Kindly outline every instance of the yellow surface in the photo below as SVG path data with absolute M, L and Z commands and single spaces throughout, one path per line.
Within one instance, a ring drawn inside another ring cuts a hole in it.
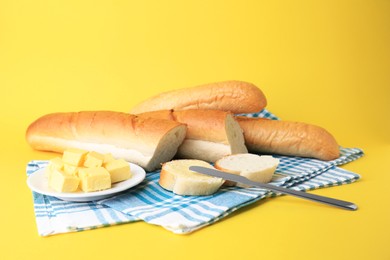
M 0 129 L 1 187 L 0 242 L 2 259 L 85 259 L 366 259 L 390 259 L 390 168 L 389 164 L 390 152 L 390 2 L 385 0 L 275 1 L 115 1 L 32 1 L 0 0 Z M 189 235 L 175 235 L 161 228 L 141 222 L 44 238 L 37 235 L 31 192 L 26 185 L 25 166 L 31 159 L 52 159 L 54 154 L 34 151 L 25 143 L 24 134 L 27 127 L 37 117 L 52 112 L 90 110 L 107 110 L 126 111 L 145 98 L 163 91 L 228 79 L 245 80 L 258 85 L 268 97 L 268 108 L 283 119 L 301 121 L 321 125 L 334 134 L 342 146 L 363 148 L 367 156 L 343 167 L 363 175 L 362 179 L 354 184 L 318 190 L 314 193 L 352 201 L 359 205 L 359 211 L 351 212 L 320 205 L 285 196 L 260 202 L 241 210 L 213 225 Z

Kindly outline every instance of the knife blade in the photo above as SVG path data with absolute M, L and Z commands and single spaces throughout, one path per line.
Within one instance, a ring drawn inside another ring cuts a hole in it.
M 224 179 L 227 180 L 240 183 L 247 185 L 261 188 L 280 193 L 290 195 L 301 198 L 333 206 L 348 210 L 357 210 L 357 205 L 351 202 L 336 199 L 304 192 L 281 187 L 263 183 L 255 182 L 250 180 L 245 177 L 240 175 L 232 174 L 217 170 L 200 166 L 190 166 L 189 170 L 203 174 Z

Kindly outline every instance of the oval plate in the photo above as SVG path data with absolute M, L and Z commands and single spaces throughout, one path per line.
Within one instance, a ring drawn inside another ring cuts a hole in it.
M 146 173 L 143 168 L 133 163 L 129 163 L 132 174 L 132 176 L 130 179 L 120 182 L 112 184 L 111 188 L 106 190 L 93 192 L 88 192 L 78 191 L 70 193 L 57 192 L 50 188 L 48 184 L 48 180 L 44 173 L 46 168 L 42 168 L 33 173 L 28 176 L 27 183 L 28 187 L 33 191 L 41 194 L 55 197 L 62 200 L 68 201 L 83 202 L 99 200 L 115 195 L 115 194 L 128 189 L 137 185 L 145 179 Z

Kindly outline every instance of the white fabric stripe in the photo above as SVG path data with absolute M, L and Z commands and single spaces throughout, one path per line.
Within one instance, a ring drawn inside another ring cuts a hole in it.
M 232 191 L 228 191 L 230 192 L 242 195 L 251 197 L 253 198 L 258 197 L 258 195 L 249 193 L 243 192 L 239 190 L 234 190 Z
M 179 232 L 183 229 L 185 229 L 188 227 L 193 227 L 199 224 L 199 222 L 196 222 L 188 219 L 183 216 L 177 212 L 171 212 L 166 215 L 156 218 L 150 221 L 149 223 L 162 226 L 166 229 L 170 230 L 174 232 L 174 230 L 178 230 Z
M 165 211 L 169 211 L 169 209 L 167 208 L 155 209 L 157 208 L 152 208 L 151 210 L 147 211 L 142 211 L 143 213 L 137 213 L 130 211 L 132 215 L 133 214 L 142 219 L 144 219 L 151 216 L 160 214 L 161 213 Z
M 358 177 L 358 174 L 353 174 L 351 173 L 340 171 L 329 171 L 329 173 L 325 172 L 327 173 L 323 173 L 325 174 L 338 175 L 345 176 L 345 178 L 355 178 L 356 176 L 357 175 Z
M 174 198 L 164 200 L 164 201 L 157 202 L 153 204 L 149 205 L 144 205 L 135 207 L 135 206 L 124 211 L 127 213 L 132 212 L 132 214 L 138 214 L 139 211 L 145 211 L 154 210 L 155 208 L 164 207 L 162 208 L 171 207 L 181 207 L 179 206 L 185 203 L 189 203 L 191 199 L 191 198 L 184 199 L 182 200 L 178 200 L 177 199 L 177 197 L 172 197 Z M 177 200 L 176 203 L 174 200 Z
M 324 182 L 333 183 L 342 182 L 346 181 L 345 177 L 344 179 L 340 179 L 336 178 L 333 176 L 317 176 L 316 180 L 317 179 L 322 180 Z
M 151 195 L 144 193 L 142 194 L 146 197 L 144 198 L 155 201 L 157 200 L 151 196 L 152 194 L 155 198 L 156 197 L 161 200 L 163 200 L 167 198 L 161 195 L 156 191 L 155 192 L 155 187 L 152 187 L 156 185 L 154 185 L 152 186 L 151 187 L 146 189 L 147 191 L 147 192 L 151 193 Z
M 191 209 L 187 208 L 183 208 L 183 210 L 182 211 L 193 218 L 198 219 L 205 221 L 209 221 L 209 218 L 205 217 L 206 216 L 199 215 L 192 211 Z
M 219 215 L 220 213 L 221 212 L 213 211 L 209 210 L 205 208 L 198 204 L 193 204 L 195 205 L 191 205 L 191 207 L 205 214 L 210 215 L 215 217 Z
M 225 206 L 221 206 L 213 204 L 207 201 L 201 201 L 200 203 L 208 207 L 213 208 L 219 209 L 224 211 L 228 209 L 229 208 Z

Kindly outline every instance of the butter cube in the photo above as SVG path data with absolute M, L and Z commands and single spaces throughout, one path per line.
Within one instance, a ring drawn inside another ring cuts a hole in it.
M 77 176 L 78 171 L 78 167 L 76 166 L 75 166 L 68 164 L 65 163 L 63 166 L 63 169 L 65 173 L 70 175 Z
M 45 176 L 49 178 L 51 171 L 56 170 L 62 170 L 63 168 L 63 162 L 61 158 L 59 157 L 57 157 L 50 160 L 47 167 L 45 171 Z
M 61 170 L 52 170 L 50 173 L 49 183 L 49 187 L 53 189 L 58 192 L 72 192 L 76 191 L 79 185 L 80 181 L 78 177 L 71 175 L 67 174 Z
M 115 159 L 111 153 L 106 153 L 108 154 L 104 154 L 104 159 L 103 164 L 105 164 L 111 161 L 115 160 Z
M 84 162 L 85 158 L 85 157 L 88 153 L 89 152 L 81 149 L 72 148 L 64 151 L 62 159 L 64 163 L 66 163 L 75 166 L 82 166 Z
M 111 183 L 114 183 L 129 179 L 131 176 L 130 166 L 128 162 L 127 162 L 123 159 L 119 159 L 117 160 L 113 160 L 103 165 L 107 169 L 111 176 Z
M 110 174 L 105 168 L 101 167 L 94 167 L 90 168 L 79 168 L 78 175 L 80 179 L 80 185 L 81 189 L 85 192 L 97 191 L 106 189 L 111 188 L 111 181 Z
M 102 166 L 105 157 L 104 156 L 104 155 L 93 151 L 91 152 L 89 152 L 86 156 L 84 164 L 85 167 L 98 167 Z

